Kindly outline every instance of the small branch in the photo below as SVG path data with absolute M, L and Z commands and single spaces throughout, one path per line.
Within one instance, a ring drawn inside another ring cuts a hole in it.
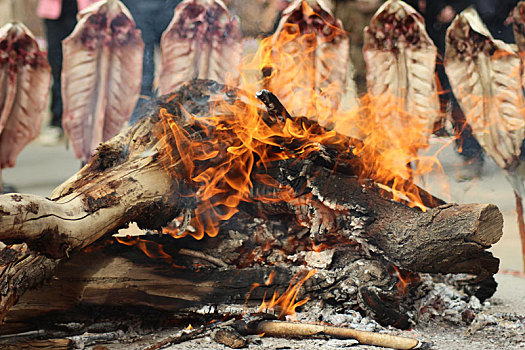
M 175 335 L 169 336 L 159 341 L 154 344 L 143 349 L 144 350 L 156 350 L 168 345 L 177 344 L 194 339 L 205 336 L 211 332 L 215 328 L 229 325 L 233 323 L 235 319 L 231 319 L 226 321 L 213 323 L 191 330 L 182 330 L 176 333 Z
M 183 255 L 200 259 L 207 261 L 217 266 L 222 267 L 228 267 L 229 265 L 223 261 L 199 251 L 196 251 L 188 249 L 183 248 L 179 250 L 179 254 Z
M 279 121 L 284 121 L 287 119 L 292 119 L 291 115 L 288 112 L 276 96 L 271 92 L 265 89 L 256 92 L 256 97 L 263 102 L 267 110 L 269 115 Z
M 73 345 L 73 341 L 69 339 L 50 339 L 40 340 L 36 339 L 34 340 L 21 343 L 5 344 L 2 345 L 2 349 L 7 350 L 33 349 L 47 349 L 64 350 L 71 349 Z
M 120 339 L 124 336 L 124 332 L 120 330 L 119 331 L 115 331 L 104 333 L 86 333 L 76 336 L 72 336 L 67 338 L 74 344 L 75 348 L 81 349 L 99 343 L 105 343 L 113 341 Z
M 156 350 L 168 345 L 177 344 L 197 338 L 204 336 L 208 333 L 209 329 L 203 326 L 203 327 L 198 328 L 191 331 L 183 330 L 179 332 L 174 335 L 167 337 L 143 349 L 145 350 Z
M 16 1 L 14 0 L 10 0 L 11 20 L 12 21 L 16 21 Z
M 276 321 L 262 321 L 257 323 L 253 326 L 249 326 L 248 332 L 255 334 L 259 334 L 263 333 L 268 336 L 281 337 L 309 337 L 319 335 L 326 335 L 341 339 L 356 339 L 361 345 L 370 345 L 400 349 L 419 349 L 424 348 L 425 344 L 416 339 L 385 334 L 332 326 L 328 326 L 313 324 L 305 324 L 292 322 Z

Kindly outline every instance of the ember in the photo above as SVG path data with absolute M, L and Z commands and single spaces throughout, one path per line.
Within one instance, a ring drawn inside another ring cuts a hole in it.
M 263 301 L 259 307 L 259 311 L 264 312 L 269 312 L 275 310 L 279 312 L 278 318 L 282 319 L 286 316 L 294 319 L 295 315 L 295 309 L 300 306 L 305 304 L 310 298 L 306 298 L 296 302 L 300 290 L 305 281 L 307 280 L 316 273 L 315 269 L 307 271 L 306 275 L 299 279 L 299 274 L 296 274 L 290 283 L 286 291 L 281 296 L 276 290 L 269 301 L 266 301 L 266 294 L 263 298 Z M 294 283 L 298 278 L 300 281 Z

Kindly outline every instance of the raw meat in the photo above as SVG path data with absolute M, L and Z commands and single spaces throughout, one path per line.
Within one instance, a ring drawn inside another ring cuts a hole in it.
M 20 23 L 8 23 L 0 29 L 0 168 L 13 167 L 18 155 L 29 142 L 38 136 L 49 91 L 51 79 L 51 71 L 44 52 L 40 51 L 38 44 L 29 29 Z
M 367 84 L 371 102 L 371 110 L 377 124 L 388 135 L 390 143 L 395 144 L 399 142 L 412 148 L 412 152 L 414 156 L 418 149 L 426 147 L 435 122 L 440 116 L 440 110 L 435 72 L 437 49 L 425 30 L 424 18 L 411 7 L 402 1 L 390 0 L 381 6 L 373 17 L 369 26 L 364 29 L 364 54 L 367 66 Z
M 452 89 L 473 131 L 474 136 L 485 150 L 501 168 L 509 170 L 516 168 L 519 162 L 520 149 L 524 136 L 525 122 L 523 116 L 525 105 L 521 85 L 521 64 L 519 56 L 512 50 L 511 46 L 493 38 L 477 13 L 473 8 L 469 8 L 457 16 L 447 31 L 446 43 L 445 68 L 451 84 Z
M 349 40 L 340 20 L 336 19 L 326 5 L 319 0 L 309 2 L 296 0 L 284 11 L 281 20 L 268 48 L 269 52 L 262 54 L 268 57 L 267 66 L 263 68 L 263 72 L 267 77 L 266 88 L 278 96 L 287 109 L 293 114 L 315 117 L 323 126 L 332 113 L 339 109 L 343 95 L 351 107 L 357 106 L 357 90 L 352 76 L 353 68 L 349 55 Z
M 72 34 L 63 41 L 62 93 L 63 97 L 63 128 L 71 139 L 76 157 L 84 161 L 88 160 L 98 145 L 117 134 L 131 115 L 139 96 L 142 76 L 143 43 L 140 32 L 136 27 L 131 15 L 125 6 L 119 0 L 108 0 L 98 2 L 82 11 L 79 15 L 80 19 Z
M 232 18 L 223 2 L 219 0 L 186 0 L 176 7 L 174 17 L 162 36 L 161 43 L 162 58 L 159 79 L 159 94 L 166 94 L 175 90 L 183 83 L 192 79 L 211 79 L 223 83 L 228 82 L 235 85 L 239 78 L 239 69 L 242 53 L 240 25 L 236 17 Z

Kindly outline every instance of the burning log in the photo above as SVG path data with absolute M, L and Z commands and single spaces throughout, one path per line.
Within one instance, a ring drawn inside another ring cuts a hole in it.
M 176 248 L 170 266 L 181 256 L 176 253 L 180 248 L 188 248 L 223 261 L 229 266 L 212 269 L 202 277 L 205 288 L 200 291 L 192 281 L 201 278 L 185 270 L 185 283 L 190 286 L 185 296 L 181 298 L 179 281 L 164 289 L 161 298 L 154 298 L 156 307 L 174 310 L 184 305 L 223 300 L 232 290 L 232 283 L 246 284 L 235 288 L 243 298 L 255 279 L 239 279 L 239 266 L 241 276 L 267 257 L 290 273 L 302 269 L 302 264 L 329 266 L 332 261 L 345 261 L 343 270 L 322 272 L 310 290 L 322 294 L 323 279 L 331 276 L 356 304 L 357 296 L 372 314 L 381 315 L 385 323 L 408 327 L 408 319 L 382 298 L 378 287 L 362 281 L 352 287 L 360 277 L 350 276 L 353 271 L 377 271 L 377 277 L 368 277 L 368 281 L 377 281 L 378 276 L 391 276 L 392 265 L 414 272 L 469 273 L 483 279 L 497 272 L 498 260 L 485 250 L 500 239 L 503 219 L 498 209 L 490 204 L 440 205 L 438 200 L 430 196 L 421 196 L 425 212 L 391 200 L 385 184 L 376 185 L 371 179 L 360 176 L 373 174 L 352 151 L 353 140 L 322 128 L 307 118 L 292 117 L 276 103 L 267 113 L 255 99 L 241 91 L 209 81 L 194 81 L 155 102 L 147 116 L 126 132 L 101 145 L 91 161 L 78 173 L 56 189 L 49 199 L 26 195 L 5 195 L 0 198 L 0 240 L 9 245 L 0 254 L 2 277 L 0 284 L 2 317 L 21 294 L 39 284 L 52 273 L 58 262 L 132 221 L 145 228 L 156 228 L 169 223 L 163 231 L 181 239 L 171 241 Z M 130 267 L 128 278 L 116 290 L 113 300 L 132 304 L 147 301 L 146 295 L 155 295 L 153 284 L 137 285 L 132 280 L 141 280 L 140 269 Z M 311 262 L 312 243 L 333 251 L 328 263 Z M 398 278 L 388 277 L 388 293 L 392 293 Z M 107 293 L 98 301 L 104 303 L 112 286 L 101 286 Z M 271 95 L 262 94 L 263 101 L 271 101 Z M 295 263 L 286 257 L 298 253 Z M 191 236 L 202 239 L 197 246 Z M 260 270 L 269 273 L 274 266 Z M 81 269 L 90 269 L 82 263 Z

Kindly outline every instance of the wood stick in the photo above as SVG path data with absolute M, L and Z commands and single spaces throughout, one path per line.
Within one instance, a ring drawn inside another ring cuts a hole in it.
M 516 202 L 517 218 L 520 237 L 521 241 L 522 255 L 523 270 L 525 271 L 525 224 L 523 206 L 521 197 L 516 190 L 514 192 Z
M 289 119 L 293 119 L 286 109 L 275 95 L 269 91 L 264 89 L 257 92 L 256 97 L 264 103 L 267 109 L 269 115 L 277 120 L 282 121 Z
M 12 21 L 16 21 L 16 1 L 14 0 L 10 0 L 11 20 Z
M 43 349 L 66 350 L 71 349 L 73 345 L 73 341 L 69 339 L 49 339 L 39 340 L 37 339 L 30 341 L 20 343 L 4 344 L 1 345 L 1 348 L 5 350 L 30 350 Z
M 219 267 L 226 267 L 230 266 L 223 261 L 202 252 L 188 249 L 184 248 L 179 249 L 179 254 L 184 255 L 191 257 L 196 258 L 207 261 Z
M 166 337 L 152 345 L 145 348 L 144 350 L 154 350 L 159 349 L 165 346 L 173 344 L 177 344 L 194 339 L 205 336 L 211 332 L 215 328 L 222 326 L 226 326 L 231 324 L 234 322 L 234 318 L 227 321 L 213 323 L 206 325 L 190 330 L 182 330 L 173 335 Z
M 339 327 L 313 324 L 307 324 L 291 322 L 277 321 L 260 321 L 251 332 L 259 334 L 263 333 L 268 336 L 281 337 L 306 337 L 318 335 L 327 335 L 342 339 L 356 339 L 361 345 L 370 345 L 400 349 L 417 349 L 422 347 L 423 343 L 416 339 L 385 334 Z
M 183 330 L 174 335 L 165 338 L 145 348 L 144 350 L 154 350 L 159 349 L 168 345 L 177 344 L 197 338 L 205 336 L 207 334 L 206 330 L 210 331 L 206 327 L 202 327 L 188 332 Z

